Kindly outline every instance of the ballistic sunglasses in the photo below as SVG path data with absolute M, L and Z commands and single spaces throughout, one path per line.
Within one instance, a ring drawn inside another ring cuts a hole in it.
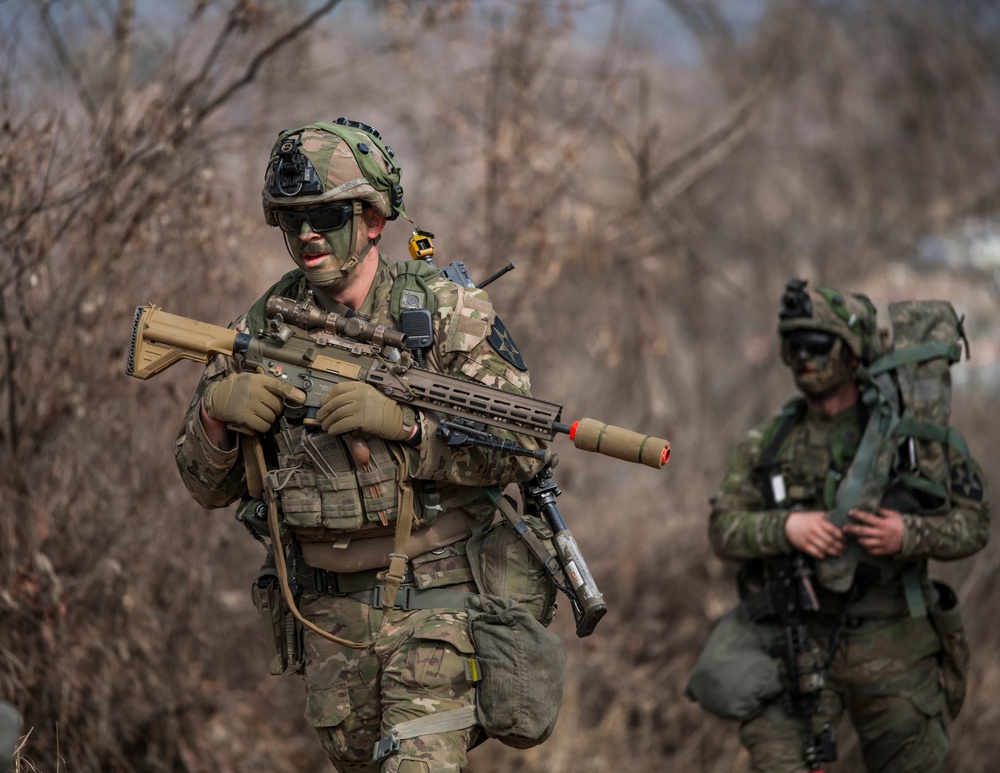
M 284 233 L 297 234 L 301 231 L 302 223 L 307 222 L 312 231 L 320 233 L 338 230 L 346 225 L 352 218 L 354 211 L 353 202 L 340 202 L 316 207 L 306 210 L 282 209 L 275 209 L 274 214 L 278 225 Z
M 789 354 L 793 358 L 799 357 L 803 355 L 814 357 L 829 355 L 837 337 L 830 333 L 811 330 L 801 330 L 790 333 L 786 337 Z

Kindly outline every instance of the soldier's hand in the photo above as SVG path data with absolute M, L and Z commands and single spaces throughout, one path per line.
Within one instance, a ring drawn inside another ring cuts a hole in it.
M 400 405 L 371 386 L 362 382 L 343 382 L 334 386 L 324 397 L 317 412 L 317 419 L 325 431 L 332 435 L 340 435 L 350 431 L 361 430 L 388 440 L 407 441 L 416 433 L 416 414 L 412 408 Z
M 844 532 L 856 538 L 858 542 L 871 556 L 888 556 L 898 554 L 902 549 L 905 532 L 905 525 L 901 515 L 898 511 L 887 508 L 879 508 L 875 514 L 859 510 L 850 510 L 848 514 L 854 522 L 844 525 Z
M 213 419 L 232 427 L 246 428 L 254 432 L 262 433 L 267 431 L 283 411 L 285 403 L 300 404 L 305 401 L 306 395 L 302 390 L 273 377 L 255 373 L 232 373 L 208 385 L 203 397 L 203 405 L 207 414 Z
M 839 556 L 843 553 L 845 547 L 843 533 L 838 527 L 828 521 L 823 511 L 811 511 L 809 512 L 792 512 L 786 521 L 785 532 L 793 547 L 817 559 Z

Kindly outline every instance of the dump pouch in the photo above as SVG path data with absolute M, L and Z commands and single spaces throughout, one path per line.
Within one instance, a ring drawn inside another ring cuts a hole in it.
M 564 694 L 566 658 L 563 640 L 543 626 L 526 607 L 509 599 L 486 595 L 472 595 L 467 603 L 471 636 L 476 652 L 475 663 L 482 676 L 477 682 L 477 720 L 487 735 L 515 748 L 528 748 L 544 742 L 553 731 Z
M 939 657 L 939 673 L 946 700 L 949 715 L 953 719 L 958 716 L 965 699 L 970 659 L 970 648 L 956 594 L 950 587 L 940 581 L 932 581 L 938 596 L 937 602 L 929 609 L 929 617 L 939 636 L 942 648 Z
M 688 680 L 685 694 L 711 713 L 730 719 L 747 720 L 757 715 L 768 701 L 778 696 L 783 690 L 778 660 L 769 654 L 769 645 L 780 638 L 781 628 L 775 624 L 751 622 L 744 603 L 740 603 L 720 620 L 713 629 Z
M 252 588 L 252 598 L 258 613 L 269 673 L 273 675 L 281 675 L 298 670 L 302 664 L 302 632 L 300 624 L 288 611 L 281 596 L 281 591 L 272 553 L 269 551 L 267 559 L 255 578 Z

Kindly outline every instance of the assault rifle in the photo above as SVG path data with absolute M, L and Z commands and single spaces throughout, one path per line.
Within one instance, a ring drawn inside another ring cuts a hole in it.
M 476 422 L 551 441 L 557 433 L 568 434 L 577 448 L 662 469 L 670 457 L 670 442 L 586 418 L 570 424 L 560 422 L 562 406 L 538 399 L 517 395 L 460 378 L 435 373 L 415 367 L 403 333 L 353 317 L 324 312 L 314 301 L 271 297 L 266 304 L 267 328 L 260 334 L 244 333 L 165 312 L 153 305 L 140 306 L 135 310 L 126 374 L 141 379 L 151 378 L 184 358 L 206 364 L 215 355 L 231 356 L 240 371 L 260 372 L 300 388 L 307 396 L 303 405 L 286 408 L 286 416 L 312 425 L 323 398 L 335 384 L 347 381 L 364 381 L 399 403 L 442 413 L 457 419 L 450 427 L 467 429 L 469 436 L 464 442 L 482 445 L 490 442 L 475 427 Z M 528 450 L 498 439 L 498 449 L 550 461 L 551 453 L 541 450 Z
M 302 302 L 274 296 L 266 302 L 267 327 L 259 333 L 245 333 L 175 315 L 149 304 L 135 308 L 126 374 L 146 380 L 184 359 L 206 364 L 217 354 L 231 357 L 239 371 L 262 373 L 300 388 L 307 396 L 303 405 L 285 406 L 285 416 L 311 426 L 317 424 L 316 413 L 323 399 L 333 386 L 344 381 L 365 381 L 396 402 L 446 415 L 436 431 L 452 446 L 475 445 L 540 459 L 548 469 L 555 464 L 555 455 L 547 449 L 528 449 L 488 432 L 486 425 L 549 441 L 559 434 L 568 434 L 577 448 L 660 469 L 670 459 L 670 442 L 587 418 L 568 424 L 561 421 L 562 405 L 514 394 L 460 378 L 430 372 L 418 366 L 407 346 L 407 334 L 383 326 L 322 310 L 310 297 Z M 552 526 L 559 565 L 569 582 L 559 586 L 572 600 L 578 635 L 587 636 L 607 609 L 577 546 L 553 503 L 558 490 L 549 476 L 541 474 L 523 492 Z
M 787 714 L 801 719 L 805 732 L 805 759 L 811 773 L 818 773 L 820 763 L 837 761 L 836 746 L 829 723 L 817 730 L 814 719 L 822 711 L 821 692 L 825 684 L 825 671 L 829 664 L 819 649 L 811 645 L 803 613 L 818 610 L 819 606 L 812 583 L 813 570 L 808 558 L 802 553 L 797 551 L 791 555 L 782 557 L 777 563 L 777 571 L 764 588 L 744 601 L 752 621 L 775 620 L 782 626 L 783 639 L 771 648 L 770 654 L 782 662 L 786 679 L 786 690 L 784 694 L 784 707 Z

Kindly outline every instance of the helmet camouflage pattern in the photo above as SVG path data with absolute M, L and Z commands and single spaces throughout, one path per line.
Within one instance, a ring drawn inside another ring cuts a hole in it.
M 876 317 L 876 309 L 868 297 L 858 293 L 846 294 L 834 289 L 823 287 L 807 289 L 807 280 L 793 279 L 788 282 L 781 303 L 778 332 L 782 336 L 797 330 L 821 330 L 841 337 L 850 350 L 861 363 L 868 364 L 881 353 Z
M 382 141 L 380 134 L 373 126 L 339 117 L 335 122 L 317 122 L 297 129 L 281 131 L 271 151 L 265 176 L 262 198 L 265 220 L 270 226 L 278 225 L 273 211 L 277 207 L 309 205 L 337 201 L 360 200 L 369 204 L 381 215 L 392 221 L 401 213 L 406 217 L 402 202 L 403 190 L 400 184 L 401 169 L 393 163 L 393 150 Z

